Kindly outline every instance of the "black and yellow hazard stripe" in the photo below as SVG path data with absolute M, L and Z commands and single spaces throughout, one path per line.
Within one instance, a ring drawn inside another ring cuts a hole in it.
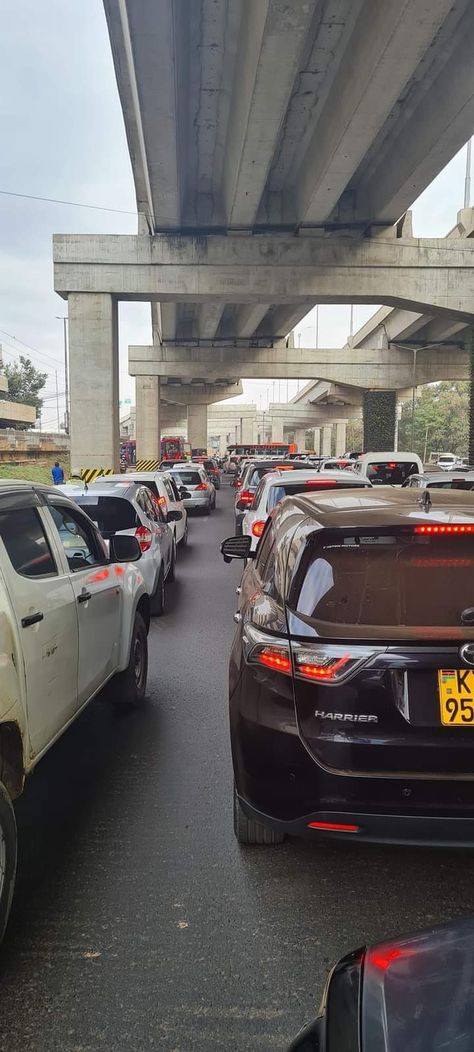
M 159 469 L 160 461 L 155 459 L 150 459 L 148 460 L 142 459 L 137 461 L 134 470 L 139 471 L 155 471 Z
M 80 473 L 82 480 L 88 484 L 95 481 L 99 477 L 112 474 L 112 468 L 104 468 L 81 468 Z

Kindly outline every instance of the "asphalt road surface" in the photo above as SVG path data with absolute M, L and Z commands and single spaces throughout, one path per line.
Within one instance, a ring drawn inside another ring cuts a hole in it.
M 149 703 L 139 712 L 118 715 L 104 702 L 92 705 L 38 767 L 16 809 L 20 834 L 19 884 L 9 931 L 0 953 L 0 1048 L 2 1052 L 207 1052 L 211 1050 L 281 1050 L 315 1009 L 327 969 L 340 955 L 360 944 L 474 911 L 474 854 L 288 841 L 281 847 L 239 849 L 232 832 L 231 769 L 227 725 L 227 662 L 239 568 L 222 563 L 217 543 L 233 531 L 232 492 L 225 481 L 214 515 L 190 520 L 190 548 L 179 556 L 176 582 L 168 588 L 168 613 L 153 623 L 150 635 Z

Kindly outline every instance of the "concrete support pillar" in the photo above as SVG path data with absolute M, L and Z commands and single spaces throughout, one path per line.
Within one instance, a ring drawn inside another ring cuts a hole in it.
M 297 445 L 298 448 L 298 452 L 304 452 L 305 448 L 306 438 L 306 430 L 303 428 L 295 428 L 294 433 L 294 441 Z
M 160 378 L 155 376 L 136 376 L 136 453 L 137 461 L 143 459 L 161 459 L 160 444 Z
M 395 449 L 396 401 L 396 390 L 368 390 L 364 393 L 363 402 L 363 448 L 365 452 L 388 451 Z
M 321 437 L 320 428 L 314 428 L 313 433 L 314 436 L 313 441 L 313 449 L 315 453 L 319 455 L 321 446 Z
M 94 293 L 70 293 L 68 299 L 69 331 L 69 359 L 71 411 L 70 418 L 71 440 L 71 473 L 78 473 L 82 467 L 109 467 L 118 472 L 120 465 L 119 403 L 118 376 L 118 319 L 117 302 L 110 294 Z
M 332 424 L 327 426 L 323 426 L 322 430 L 322 446 L 321 451 L 322 455 L 330 457 L 332 454 Z
M 192 449 L 197 448 L 207 448 L 207 404 L 197 404 L 193 405 L 188 405 L 187 409 L 188 427 L 188 441 L 190 442 Z
M 283 420 L 280 418 L 271 417 L 271 442 L 283 442 L 284 436 L 283 424 Z
M 241 434 L 241 441 L 245 443 L 245 442 L 252 443 L 255 441 L 254 436 L 254 419 L 250 417 L 246 416 L 241 418 L 240 428 Z
M 336 420 L 336 427 L 335 450 L 336 456 L 341 456 L 346 451 L 347 431 L 347 420 Z

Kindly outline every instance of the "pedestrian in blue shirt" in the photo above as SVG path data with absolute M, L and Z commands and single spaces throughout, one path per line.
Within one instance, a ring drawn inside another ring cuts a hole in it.
M 53 484 L 56 485 L 62 484 L 64 481 L 64 472 L 62 468 L 57 461 L 56 461 L 51 471 Z

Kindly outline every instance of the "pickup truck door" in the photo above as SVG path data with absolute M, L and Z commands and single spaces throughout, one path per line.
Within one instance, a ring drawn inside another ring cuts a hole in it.
M 46 748 L 74 715 L 77 707 L 78 625 L 75 597 L 70 577 L 54 551 L 44 510 L 36 493 L 30 491 L 25 493 L 6 494 L 0 500 L 0 558 L 10 599 L 17 623 L 23 660 L 26 691 L 25 703 L 28 727 L 30 758 L 34 758 Z
M 80 707 L 94 695 L 116 670 L 119 659 L 123 596 L 120 577 L 124 575 L 122 566 L 109 562 L 105 543 L 89 518 L 78 508 L 72 506 L 54 495 L 48 498 L 49 507 L 57 529 L 65 558 L 69 567 L 71 581 L 76 603 L 79 630 L 78 681 L 78 703 Z

